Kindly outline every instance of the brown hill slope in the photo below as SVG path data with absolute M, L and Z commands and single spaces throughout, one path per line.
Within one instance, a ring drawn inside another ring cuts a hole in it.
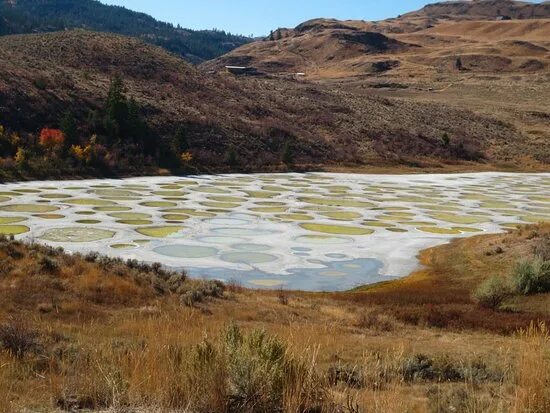
M 92 109 L 98 108 L 105 99 L 110 79 L 116 72 L 123 76 L 130 96 L 140 103 L 155 133 L 159 136 L 173 134 L 178 125 L 185 126 L 197 166 L 204 170 L 223 169 L 228 148 L 236 148 L 240 169 L 267 169 L 279 164 L 282 149 L 287 141 L 293 146 L 297 163 L 325 165 L 380 163 L 436 164 L 445 161 L 486 159 L 490 162 L 507 162 L 524 165 L 536 157 L 536 148 L 530 147 L 526 137 L 507 124 L 466 110 L 453 109 L 444 104 L 417 103 L 398 99 L 390 99 L 322 85 L 313 85 L 274 78 L 251 78 L 239 79 L 232 76 L 201 73 L 177 57 L 160 49 L 127 37 L 79 31 L 37 35 L 0 37 L 0 114 L 3 124 L 16 129 L 35 131 L 44 126 L 56 126 L 63 111 L 71 107 L 81 119 Z M 441 144 L 444 133 L 451 137 L 451 145 Z
M 339 70 L 349 73 L 356 67 L 361 66 L 361 70 L 378 70 L 369 63 L 375 58 L 379 60 L 381 55 L 390 56 L 408 51 L 416 46 L 388 37 L 381 33 L 360 29 L 361 24 L 354 22 L 349 22 L 319 19 L 306 22 L 292 30 L 286 31 L 283 39 L 275 41 L 260 41 L 238 49 L 215 60 L 205 63 L 202 67 L 208 70 L 222 69 L 227 65 L 248 65 L 253 66 L 264 72 L 276 74 L 303 72 L 309 75 L 317 74 L 322 76 L 326 71 Z
M 452 1 L 430 4 L 418 11 L 410 13 L 404 15 L 404 17 L 425 17 L 463 20 L 476 19 L 489 19 L 501 16 L 505 16 L 514 19 L 527 19 L 548 18 L 550 15 L 550 4 L 546 2 L 539 4 L 535 4 L 521 1 L 503 0 L 474 0 L 472 1 Z
M 442 20 L 430 25 L 417 26 L 415 30 L 397 30 L 391 24 L 401 25 L 411 23 L 407 17 L 394 22 L 371 23 L 356 21 L 340 21 L 319 19 L 306 22 L 292 30 L 286 30 L 282 39 L 273 41 L 265 40 L 246 45 L 218 58 L 206 63 L 202 67 L 208 70 L 222 70 L 227 65 L 248 65 L 270 74 L 288 74 L 302 72 L 310 79 L 339 78 L 373 75 L 421 63 L 425 66 L 424 73 L 429 74 L 435 69 L 444 69 L 448 72 L 455 70 L 454 62 L 441 61 L 440 56 L 459 57 L 463 54 L 477 54 L 486 56 L 491 60 L 501 60 L 503 64 L 490 68 L 473 66 L 466 67 L 471 70 L 481 70 L 515 72 L 525 72 L 525 56 L 532 56 L 538 60 L 537 65 L 529 65 L 527 71 L 545 71 L 550 65 L 550 55 L 546 52 L 550 45 L 550 18 L 542 19 L 499 21 L 466 21 Z M 517 50 L 516 44 L 505 43 L 518 40 L 532 42 L 532 54 Z M 424 60 L 420 62 L 419 57 L 434 56 L 434 60 Z
M 529 137 L 539 160 L 550 164 L 550 130 L 548 126 L 550 91 L 550 3 L 537 4 L 502 1 L 473 1 L 436 4 L 417 12 L 379 22 L 351 21 L 340 21 L 332 19 L 317 19 L 306 22 L 293 29 L 281 31 L 281 39 L 272 41 L 264 40 L 241 47 L 224 56 L 204 64 L 202 69 L 212 71 L 224 71 L 224 65 L 245 65 L 255 67 L 271 76 L 294 77 L 311 82 L 340 87 L 357 94 L 396 97 L 411 102 L 451 105 L 461 110 L 472 110 L 513 124 Z M 374 49 L 338 39 L 347 35 L 372 37 L 377 33 L 386 43 L 400 46 Z M 504 13 L 518 19 L 497 21 L 497 16 Z

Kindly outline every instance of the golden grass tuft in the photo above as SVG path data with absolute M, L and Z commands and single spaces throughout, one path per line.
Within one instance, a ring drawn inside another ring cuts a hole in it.
M 537 324 L 533 323 L 526 329 L 520 331 L 519 350 L 519 356 L 517 368 L 517 381 L 516 394 L 514 402 L 514 413 L 541 413 L 550 411 L 550 334 L 547 326 L 543 323 Z

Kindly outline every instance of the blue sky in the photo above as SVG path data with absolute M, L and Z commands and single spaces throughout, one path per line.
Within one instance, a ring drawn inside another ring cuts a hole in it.
M 270 30 L 279 27 L 294 27 L 304 21 L 318 17 L 331 17 L 341 19 L 353 19 L 376 20 L 392 17 L 418 9 L 431 2 L 424 0 L 272 0 L 268 1 L 252 0 L 102 0 L 103 3 L 121 5 L 133 10 L 145 12 L 160 20 L 179 24 L 183 27 L 195 29 L 204 29 L 219 28 L 233 33 L 249 35 L 253 34 L 257 36 L 267 34 Z

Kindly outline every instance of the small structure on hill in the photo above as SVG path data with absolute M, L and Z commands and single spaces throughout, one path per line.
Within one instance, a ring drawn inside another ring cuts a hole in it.
M 259 73 L 257 69 L 253 67 L 239 66 L 225 66 L 226 70 L 230 73 L 236 75 L 247 75 L 251 76 L 254 75 L 258 75 Z

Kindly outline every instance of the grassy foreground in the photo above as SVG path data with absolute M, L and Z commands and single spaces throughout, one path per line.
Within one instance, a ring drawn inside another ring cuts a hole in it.
M 550 411 L 550 336 L 546 326 L 550 324 L 550 294 L 509 295 L 496 310 L 484 308 L 471 301 L 472 292 L 489 276 L 507 277 L 518 260 L 531 259 L 539 247 L 549 243 L 550 224 L 519 228 L 506 234 L 473 237 L 423 252 L 422 259 L 426 268 L 401 281 L 337 294 L 251 291 L 232 285 L 190 280 L 182 274 L 167 272 L 156 265 L 149 266 L 94 256 L 69 256 L 58 250 L 1 239 L 0 249 L 0 412 L 40 411 L 235 412 L 544 412 Z

